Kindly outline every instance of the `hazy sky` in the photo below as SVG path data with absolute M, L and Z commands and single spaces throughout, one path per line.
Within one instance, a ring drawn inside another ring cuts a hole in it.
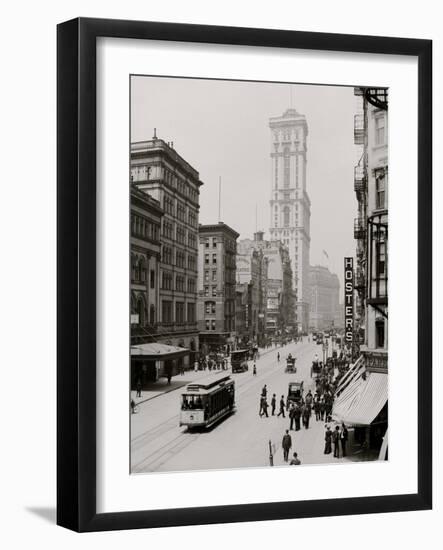
M 218 182 L 221 175 L 222 185 L 221 219 L 240 233 L 241 238 L 252 237 L 256 227 L 256 208 L 258 213 L 258 226 L 269 238 L 271 183 L 271 135 L 268 123 L 270 117 L 281 115 L 291 104 L 306 117 L 308 128 L 307 175 L 307 191 L 311 200 L 311 265 L 319 264 L 326 265 L 338 275 L 343 285 L 343 256 L 355 256 L 355 242 L 353 236 L 353 220 L 357 213 L 357 204 L 353 187 L 353 169 L 358 151 L 353 142 L 353 119 L 355 112 L 355 101 L 352 88 L 323 86 L 151 77 L 132 77 L 131 128 L 131 141 L 151 140 L 155 126 L 158 137 L 166 141 L 173 141 L 175 150 L 198 171 L 203 182 L 200 198 L 200 223 L 216 223 L 218 219 Z M 324 248 L 329 256 L 329 265 L 322 252 Z

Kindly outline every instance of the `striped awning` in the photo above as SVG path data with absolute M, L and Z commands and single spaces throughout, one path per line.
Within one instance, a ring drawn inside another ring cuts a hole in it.
M 379 413 L 387 401 L 388 397 L 388 387 L 387 374 L 383 373 L 366 372 L 364 376 L 359 376 L 354 379 L 334 402 L 332 413 L 332 417 L 339 422 L 344 422 L 349 425 L 363 426 L 370 425 Z

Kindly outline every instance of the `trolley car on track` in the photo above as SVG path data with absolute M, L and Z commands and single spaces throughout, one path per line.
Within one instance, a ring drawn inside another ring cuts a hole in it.
M 235 409 L 235 383 L 229 376 L 223 375 L 216 376 L 218 377 L 211 376 L 201 380 L 188 384 L 181 397 L 180 426 L 197 427 L 209 427 L 222 418 L 232 413 Z

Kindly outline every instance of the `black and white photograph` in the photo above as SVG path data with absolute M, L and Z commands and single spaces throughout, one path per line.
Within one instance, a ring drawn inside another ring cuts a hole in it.
M 131 474 L 241 468 L 388 461 L 388 88 L 379 88 L 130 75 L 130 317 L 130 470 Z

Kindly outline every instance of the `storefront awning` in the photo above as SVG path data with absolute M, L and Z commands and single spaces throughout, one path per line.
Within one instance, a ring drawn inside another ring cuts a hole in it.
M 183 357 L 189 354 L 189 349 L 178 347 L 162 343 L 153 342 L 151 343 L 135 345 L 131 346 L 131 358 L 137 358 L 149 360 L 163 360 Z
M 359 376 L 350 383 L 349 385 L 335 401 L 332 412 L 332 416 L 336 421 L 343 422 L 349 425 L 365 426 L 370 425 L 379 413 L 387 401 L 388 397 L 388 389 L 387 374 L 383 373 L 366 372 L 364 376 Z

